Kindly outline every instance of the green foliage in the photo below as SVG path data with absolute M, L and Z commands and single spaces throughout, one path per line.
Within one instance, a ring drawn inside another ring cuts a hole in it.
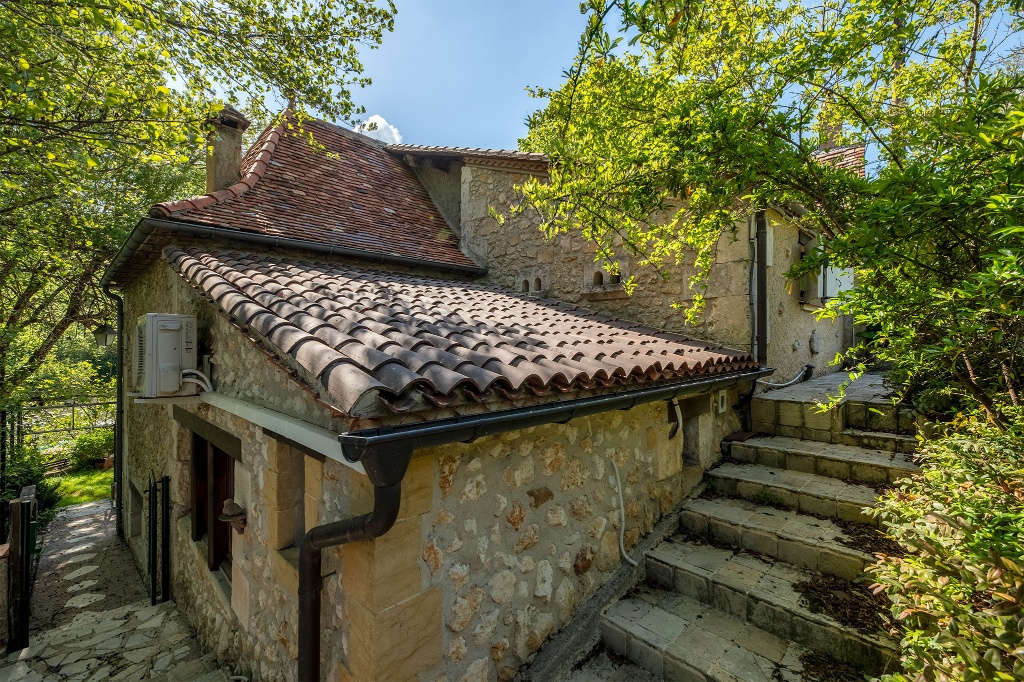
M 93 469 L 74 472 L 53 480 L 57 483 L 57 492 L 60 499 L 55 503 L 58 508 L 71 505 L 109 499 L 111 494 L 111 485 L 113 481 L 113 469 L 97 470 Z
M 84 431 L 76 437 L 69 451 L 73 470 L 92 466 L 95 460 L 101 459 L 113 454 L 114 446 L 114 433 L 112 429 L 96 429 L 88 431 Z
M 1000 76 L 984 79 L 976 95 L 959 108 L 951 108 L 942 119 L 928 117 L 919 127 L 918 148 L 904 160 L 902 168 L 887 167 L 872 184 L 871 200 L 855 204 L 849 226 L 826 243 L 807 265 L 830 262 L 857 267 L 857 287 L 830 302 L 828 315 L 849 314 L 865 333 L 865 345 L 877 359 L 888 364 L 893 382 L 910 386 L 920 407 L 933 410 L 979 403 L 993 422 L 1004 426 L 1019 403 L 1019 387 L 1024 367 L 1024 147 L 1024 111 L 1013 108 L 1020 105 L 1020 80 Z
M 874 514 L 884 523 L 888 533 L 909 550 L 905 557 L 885 557 L 871 569 L 878 585 L 891 599 L 894 613 L 907 628 L 902 644 L 905 675 L 889 675 L 887 679 L 1018 680 L 1024 678 L 1024 462 L 1024 439 L 1019 432 L 1003 432 L 975 423 L 967 423 L 963 431 L 926 443 L 921 452 L 923 472 L 886 495 Z
M 255 119 L 269 120 L 291 98 L 298 113 L 309 111 L 344 120 L 360 112 L 351 100 L 352 89 L 366 84 L 358 48 L 376 46 L 393 26 L 394 4 L 372 0 L 232 0 L 214 5 L 193 1 L 0 0 L 0 245 L 0 405 L 28 381 L 71 325 L 111 321 L 110 305 L 96 286 L 102 268 L 133 225 L 152 203 L 202 191 L 201 167 L 210 114 L 227 101 L 249 108 Z
M 26 447 L 17 450 L 9 456 L 6 471 L 6 488 L 1 492 L 4 500 L 14 499 L 18 497 L 23 487 L 35 485 L 37 498 L 41 513 L 54 507 L 59 497 L 57 490 L 58 484 L 56 480 L 45 477 L 45 458 L 35 449 Z
M 1020 4 L 1003 0 L 827 0 L 823 3 L 738 1 L 694 3 L 682 0 L 590 0 L 581 7 L 591 16 L 564 84 L 556 90 L 536 89 L 547 107 L 533 115 L 522 148 L 546 153 L 554 160 L 549 180 L 531 179 L 520 187 L 525 200 L 516 210 L 536 209 L 547 232 L 575 231 L 598 245 L 600 259 L 621 248 L 632 251 L 642 267 L 692 262 L 697 274 L 690 283 L 691 315 L 698 315 L 719 237 L 758 210 L 771 206 L 818 240 L 807 258 L 788 274 L 796 279 L 825 265 L 857 268 L 857 291 L 832 303 L 825 315 L 852 315 L 869 333 L 855 352 L 895 364 L 894 379 L 905 382 L 924 399 L 986 410 L 991 421 L 1005 426 L 1023 373 L 1020 259 L 1024 220 L 1021 153 L 1022 19 Z M 818 161 L 817 151 L 831 144 L 866 144 L 873 164 L 866 178 Z

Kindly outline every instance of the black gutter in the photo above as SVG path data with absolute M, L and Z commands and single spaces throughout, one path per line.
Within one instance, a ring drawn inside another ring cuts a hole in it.
M 671 400 L 689 394 L 711 390 L 721 385 L 756 379 L 771 374 L 775 370 L 762 367 L 754 370 L 636 389 L 629 391 L 510 410 L 447 419 L 383 429 L 371 429 L 339 435 L 343 454 L 351 462 L 359 461 L 370 451 L 414 440 L 416 448 L 455 442 L 468 442 L 483 436 L 550 423 L 564 423 L 575 418 L 612 410 L 627 410 L 637 405 L 662 400 Z
M 431 268 L 435 270 L 477 276 L 486 275 L 486 268 L 443 263 L 429 260 L 338 246 L 308 240 L 268 235 L 234 229 L 146 217 L 140 220 L 107 268 L 101 281 L 104 287 L 108 286 L 117 270 L 131 260 L 136 250 L 151 233 L 158 231 L 172 232 L 188 236 L 204 238 L 216 238 L 260 245 L 273 248 L 292 249 L 355 258 L 368 262 Z
M 124 299 L 110 290 L 109 283 L 104 283 L 103 290 L 104 294 L 114 301 L 116 307 L 117 325 L 116 395 L 114 449 L 114 485 L 115 507 L 115 524 L 117 536 L 123 540 L 125 536 L 123 516 L 123 422 L 124 406 L 123 402 L 124 306 Z
M 752 349 L 758 362 L 763 364 L 767 362 L 768 325 L 767 266 L 767 234 L 768 228 L 765 210 L 760 210 L 755 215 L 756 263 L 756 309 L 755 313 L 756 341 L 756 348 Z
M 615 394 L 583 398 L 549 404 L 383 429 L 371 429 L 338 435 L 343 454 L 349 461 L 362 463 L 374 488 L 374 507 L 371 513 L 309 529 L 301 543 L 299 561 L 298 678 L 300 682 L 320 682 L 321 551 L 327 547 L 376 538 L 389 531 L 397 518 L 401 497 L 401 482 L 414 449 L 456 442 L 468 442 L 483 436 L 551 423 L 565 423 L 575 418 L 613 410 L 627 410 L 637 405 L 662 400 L 670 401 L 685 395 L 713 390 L 719 386 L 770 375 L 775 370 L 760 368 L 754 370 L 631 390 Z

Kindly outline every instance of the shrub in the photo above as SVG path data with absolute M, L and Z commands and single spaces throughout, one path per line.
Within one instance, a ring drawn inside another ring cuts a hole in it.
M 95 460 L 104 458 L 112 454 L 114 449 L 114 434 L 112 429 L 96 429 L 81 433 L 76 438 L 70 449 L 71 464 L 73 469 L 77 469 L 91 466 Z
M 908 550 L 904 557 L 884 557 L 871 569 L 877 582 L 876 589 L 890 596 L 894 615 L 906 626 L 902 647 L 905 674 L 887 676 L 887 680 L 1024 680 L 1024 453 L 1024 436 L 996 431 L 977 422 L 961 424 L 959 431 L 925 444 L 920 453 L 923 471 L 888 494 L 874 514 L 882 521 L 890 535 Z
M 2 493 L 4 501 L 18 497 L 22 488 L 31 485 L 35 485 L 37 498 L 41 513 L 53 508 L 59 498 L 57 480 L 45 478 L 45 461 L 43 457 L 37 450 L 25 447 L 15 451 L 8 460 L 6 472 L 6 486 Z

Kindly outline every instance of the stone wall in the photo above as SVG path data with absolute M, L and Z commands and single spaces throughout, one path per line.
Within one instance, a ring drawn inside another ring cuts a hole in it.
M 461 226 L 461 163 L 452 161 L 446 169 L 433 165 L 428 160 L 411 166 L 414 172 L 449 225 L 458 237 Z
M 837 353 L 849 346 L 852 340 L 848 320 L 818 320 L 815 312 L 820 305 L 815 292 L 810 290 L 806 304 L 800 302 L 800 283 L 789 280 L 783 275 L 800 260 L 798 229 L 777 212 L 769 210 L 767 218 L 772 232 L 773 263 L 768 269 L 769 298 L 768 321 L 769 364 L 777 370 L 772 381 L 787 381 L 805 365 L 814 365 L 816 375 L 836 370 L 831 364 Z M 807 281 L 806 286 L 815 287 L 816 281 Z
M 554 298 L 659 328 L 720 343 L 738 349 L 751 349 L 751 233 L 746 221 L 720 238 L 708 286 L 706 307 L 701 323 L 692 326 L 686 323 L 684 310 L 672 305 L 692 301 L 687 283 L 694 271 L 686 264 L 669 267 L 667 280 L 649 268 L 638 268 L 623 248 L 617 255 L 624 273 L 636 275 L 638 286 L 630 297 L 616 285 L 594 286 L 594 246 L 576 235 L 563 234 L 549 239 L 539 231 L 536 217 L 527 212 L 499 224 L 491 215 L 491 206 L 503 213 L 517 200 L 514 186 L 528 177 L 522 173 L 470 164 L 462 168 L 461 242 L 488 268 L 488 280 L 506 289 Z M 817 321 L 813 306 L 799 304 L 799 286 L 786 279 L 784 274 L 800 257 L 796 227 L 776 211 L 769 211 L 769 224 L 772 231 L 773 258 L 769 271 L 769 366 L 777 368 L 776 380 L 788 379 L 805 364 L 814 364 L 817 374 L 833 370 L 828 364 L 850 339 L 844 322 Z M 533 286 L 539 279 L 542 287 Z
M 444 445 L 418 452 L 404 482 L 403 506 L 398 524 L 376 542 L 351 545 L 342 550 L 344 613 L 353 627 L 345 646 L 352 680 L 408 679 L 461 681 L 506 680 L 570 619 L 578 607 L 610 576 L 621 560 L 618 546 L 619 506 L 613 463 L 619 469 L 625 506 L 624 545 L 631 547 L 696 487 L 705 469 L 719 457 L 719 439 L 740 427 L 733 411 L 717 412 L 718 396 L 705 394 L 683 402 L 684 428 L 670 440 L 666 405 L 659 403 L 484 438 L 469 444 Z M 721 396 L 725 406 L 733 405 L 738 395 L 733 388 Z M 332 484 L 323 489 L 328 501 L 343 493 Z M 369 507 L 369 489 L 358 506 Z M 352 646 L 352 638 L 366 632 L 357 646 Z
M 638 285 L 632 296 L 627 296 L 618 285 L 595 286 L 593 279 L 595 249 L 589 242 L 575 235 L 562 234 L 549 241 L 538 229 L 536 217 L 526 212 L 499 225 L 490 214 L 491 205 L 503 213 L 516 198 L 513 187 L 528 176 L 514 171 L 467 165 L 462 170 L 461 242 L 486 264 L 490 281 L 509 290 L 522 291 L 522 282 L 541 278 L 543 288 L 537 294 L 573 303 L 662 329 L 675 331 L 702 338 L 710 338 L 734 347 L 749 347 L 748 246 L 742 233 L 723 236 L 719 245 L 706 314 L 702 323 L 695 326 L 686 325 L 684 310 L 671 307 L 673 303 L 686 302 L 690 297 L 686 283 L 692 275 L 692 269 L 684 264 L 670 268 L 670 277 L 666 280 L 649 268 L 637 268 L 623 248 L 618 255 L 624 272 L 636 275 Z

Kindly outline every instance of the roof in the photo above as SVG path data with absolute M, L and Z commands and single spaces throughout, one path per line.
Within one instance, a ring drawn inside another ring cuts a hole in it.
M 397 155 L 409 155 L 427 158 L 455 158 L 471 162 L 475 161 L 484 163 L 488 165 L 541 172 L 547 172 L 549 160 L 545 154 L 540 153 L 522 152 L 513 150 L 446 146 L 436 146 L 405 144 L 390 144 L 385 147 L 390 152 Z
M 313 242 L 374 253 L 414 258 L 450 265 L 469 266 L 476 265 L 460 249 L 452 231 L 412 171 L 401 160 L 386 152 L 382 143 L 322 121 L 304 121 L 302 132 L 295 128 L 290 118 L 284 118 L 280 123 L 264 131 L 242 159 L 242 180 L 229 188 L 191 199 L 160 203 L 153 206 L 149 216 Z M 323 150 L 315 149 L 308 141 L 310 133 Z
M 837 168 L 850 170 L 864 178 L 865 173 L 865 147 L 861 145 L 852 145 L 820 150 L 813 155 L 815 160 L 820 163 L 830 165 Z
M 371 416 L 390 409 L 404 411 L 495 401 L 514 401 L 581 391 L 661 383 L 735 372 L 758 367 L 750 355 L 592 313 L 575 306 L 508 293 L 488 286 L 361 268 L 349 265 L 230 250 L 170 247 L 163 254 L 180 275 L 321 394 L 324 401 L 353 416 Z

